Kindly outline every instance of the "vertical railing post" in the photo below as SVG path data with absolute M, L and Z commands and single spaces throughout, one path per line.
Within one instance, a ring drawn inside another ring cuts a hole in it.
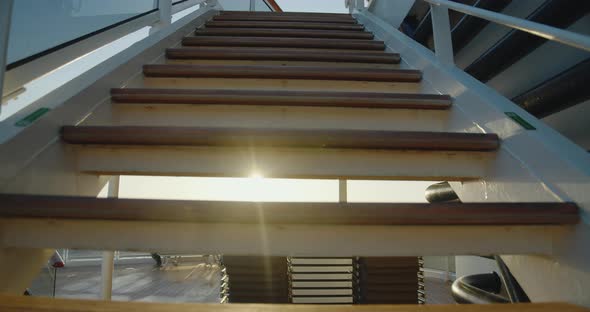
M 360 10 L 364 9 L 365 5 L 365 0 L 353 0 L 356 2 L 355 7 L 356 9 L 360 11 Z
M 112 288 L 114 268 L 114 263 L 115 251 L 103 251 L 101 269 L 102 280 L 101 295 L 102 300 L 111 300 L 112 294 Z M 118 198 L 119 194 L 119 186 L 120 176 L 113 176 L 110 180 L 108 186 L 108 198 Z
M 451 265 L 452 260 L 453 259 L 451 258 L 455 256 L 447 256 L 447 262 L 446 275 L 446 279 L 447 281 L 451 281 L 451 272 L 453 269 Z
M 4 78 L 6 67 L 7 61 L 8 45 L 10 30 L 11 20 L 12 14 L 13 0 L 2 0 L 0 3 L 0 113 L 1 111 L 1 105 L 3 96 L 4 82 Z
M 162 26 L 166 26 L 171 24 L 172 18 L 172 0 L 158 0 L 159 19 Z
M 447 64 L 454 64 L 454 59 L 450 24 L 448 10 L 448 8 L 438 5 L 431 4 L 432 23 L 435 51 L 435 53 L 440 62 Z
M 103 251 L 101 268 L 102 280 L 101 295 L 101 299 L 106 300 L 111 300 L 112 296 L 112 287 L 114 267 L 114 251 Z
M 250 0 L 249 11 L 254 12 L 256 10 L 255 6 L 256 2 L 255 0 Z
M 347 201 L 347 180 L 343 179 L 339 180 L 339 202 L 342 203 L 346 203 Z

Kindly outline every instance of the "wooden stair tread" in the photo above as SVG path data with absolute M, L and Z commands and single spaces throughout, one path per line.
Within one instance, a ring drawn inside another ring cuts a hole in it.
M 273 65 L 196 65 L 174 64 L 149 64 L 143 66 L 143 72 L 146 77 L 190 78 L 233 78 L 256 79 L 290 79 L 323 80 L 365 81 L 386 82 L 419 82 L 421 79 L 421 72 L 417 70 L 346 67 L 329 68 L 322 66 L 295 66 Z
M 298 16 L 313 17 L 334 18 L 353 19 L 353 16 L 351 14 L 343 13 L 335 13 L 313 12 L 282 12 L 260 11 L 237 11 L 225 10 L 220 12 L 219 16 L 262 16 L 266 17 L 271 16 Z
M 285 22 L 313 22 L 334 23 L 353 24 L 357 24 L 357 22 L 354 18 L 347 16 L 342 17 L 334 16 L 315 16 L 293 15 L 252 15 L 224 14 L 213 17 L 213 21 L 262 21 Z
M 320 30 L 310 29 L 306 30 L 294 29 L 275 29 L 253 28 L 209 28 L 205 29 L 198 29 L 195 31 L 195 35 L 208 36 L 243 36 L 266 37 L 285 37 L 308 38 L 321 38 L 344 39 L 355 39 L 370 40 L 374 38 L 373 34 L 368 32 L 358 31 L 325 30 Z
M 150 221 L 259 224 L 262 211 L 265 224 L 389 225 L 567 225 L 576 224 L 579 220 L 578 207 L 572 203 L 305 203 L 210 201 L 131 199 L 31 195 L 22 195 L 0 194 L 0 218 L 49 218 L 72 219 Z
M 196 36 L 194 37 L 185 37 L 181 43 L 186 46 L 221 46 L 260 47 L 305 48 L 332 49 L 371 50 L 382 51 L 386 48 L 383 41 L 363 40 L 325 39 L 309 38 L 291 38 L 269 37 L 240 37 L 218 36 Z
M 366 305 L 350 305 L 346 306 L 336 305 L 308 305 L 260 304 L 212 304 L 178 303 L 134 302 L 90 300 L 59 299 L 44 297 L 18 296 L 1 295 L 0 300 L 0 310 L 7 311 L 39 312 L 44 311 L 70 312 L 81 311 L 96 312 L 133 311 L 156 312 L 190 312 L 272 312 L 276 311 L 287 312 L 392 312 L 531 312 L 586 312 L 590 309 L 564 303 L 495 304 L 485 305 Z
M 468 133 L 421 132 L 388 131 L 304 129 L 222 128 L 177 127 L 122 126 L 63 126 L 62 131 L 62 138 L 65 142 L 73 144 L 151 145 L 208 146 L 240 147 L 244 146 L 282 148 L 323 148 L 352 149 L 407 150 L 468 151 L 493 151 L 499 147 L 499 140 L 496 134 Z
M 328 30 L 353 31 L 364 31 L 365 29 L 363 25 L 344 23 L 345 24 L 337 23 L 311 22 L 298 22 L 254 21 L 210 21 L 205 24 L 205 28 L 260 28 L 283 29 L 305 29 Z
M 334 56 L 342 55 L 365 56 L 394 56 L 400 58 L 398 53 L 387 52 L 382 50 L 364 50 L 342 49 L 307 48 L 291 47 L 260 47 L 238 46 L 184 46 L 182 47 L 167 48 L 167 50 L 178 51 L 214 51 L 220 53 L 237 51 L 241 53 L 250 53 L 254 52 L 259 53 L 285 53 L 318 54 L 322 54 Z
M 203 47 L 186 47 L 182 48 L 170 48 L 166 50 L 166 55 L 168 59 L 213 59 L 234 60 L 293 61 L 337 62 L 373 63 L 380 64 L 396 64 L 400 62 L 400 58 L 399 54 L 380 52 L 359 53 L 357 52 L 348 52 L 340 50 L 316 51 L 310 51 L 306 49 L 280 48 L 261 48 L 239 47 L 225 48 Z
M 449 95 L 427 94 L 372 93 L 365 92 L 302 91 L 262 90 L 226 90 L 212 89 L 208 90 L 188 89 L 157 89 L 141 88 L 137 89 L 127 88 L 111 89 L 112 100 L 116 103 L 134 103 L 143 104 L 147 103 L 168 104 L 218 104 L 274 106 L 337 107 L 364 108 L 409 109 L 448 109 L 452 104 L 452 99 Z

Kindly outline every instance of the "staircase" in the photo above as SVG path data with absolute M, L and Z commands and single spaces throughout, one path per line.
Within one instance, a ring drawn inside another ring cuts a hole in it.
M 443 254 L 553 254 L 555 242 L 564 238 L 580 221 L 578 205 L 539 191 L 538 200 L 496 200 L 422 204 L 390 203 L 268 203 L 122 199 L 94 197 L 110 176 L 137 175 L 243 177 L 259 171 L 267 177 L 329 179 L 367 179 L 446 180 L 461 185 L 484 181 L 507 155 L 501 152 L 505 137 L 474 125 L 465 109 L 455 109 L 453 96 L 438 93 L 430 81 L 423 81 L 423 72 L 403 63 L 404 53 L 395 53 L 349 14 L 227 12 L 212 15 L 197 29 L 163 49 L 154 47 L 122 67 L 141 66 L 141 75 L 129 75 L 125 80 L 103 79 L 89 91 L 108 96 L 75 122 L 64 122 L 73 118 L 58 119 L 61 136 L 7 186 L 0 197 L 0 222 L 3 246 L 16 255 L 23 250 L 69 247 L 112 250 L 154 250 L 210 254 L 314 257 L 391 256 L 410 258 L 412 270 L 417 270 L 417 256 Z M 243 264 L 238 257 L 226 258 L 230 289 L 230 302 L 245 302 L 259 295 L 244 292 L 231 298 L 233 260 Z M 16 275 L 11 292 L 18 293 L 27 280 Z M 377 295 L 365 294 L 366 302 L 391 302 Z M 84 94 L 74 99 L 83 102 Z

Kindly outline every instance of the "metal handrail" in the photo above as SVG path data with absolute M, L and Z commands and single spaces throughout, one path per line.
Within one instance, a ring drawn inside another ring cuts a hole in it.
M 506 26 L 511 28 L 520 30 L 552 41 L 556 41 L 585 51 L 590 51 L 590 36 L 582 35 L 569 31 L 519 18 L 514 17 L 503 14 L 474 7 L 446 0 L 423 0 L 434 6 L 440 6 L 469 15 L 477 17 Z

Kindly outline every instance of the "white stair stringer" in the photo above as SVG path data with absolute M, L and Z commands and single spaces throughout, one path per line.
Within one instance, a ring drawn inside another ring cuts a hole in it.
M 503 256 L 510 269 L 533 301 L 560 300 L 588 306 L 590 302 L 587 291 L 590 286 L 590 254 L 587 247 L 590 243 L 590 225 L 588 219 L 590 208 L 590 160 L 586 152 L 522 109 L 456 67 L 439 63 L 432 52 L 377 18 L 369 12 L 364 11 L 354 15 L 366 28 L 374 33 L 377 39 L 384 41 L 388 47 L 394 47 L 403 57 L 402 61 L 412 67 L 423 71 L 423 79 L 430 82 L 438 92 L 451 95 L 454 99 L 454 109 L 460 110 L 472 123 L 456 131 L 474 128 L 498 134 L 503 142 L 494 162 L 484 178 L 474 181 L 452 182 L 451 185 L 463 202 L 506 202 L 525 201 L 574 202 L 580 205 L 583 222 L 562 236 L 551 237 L 552 257 L 528 256 Z M 505 112 L 515 112 L 537 129 L 528 131 L 506 116 Z

